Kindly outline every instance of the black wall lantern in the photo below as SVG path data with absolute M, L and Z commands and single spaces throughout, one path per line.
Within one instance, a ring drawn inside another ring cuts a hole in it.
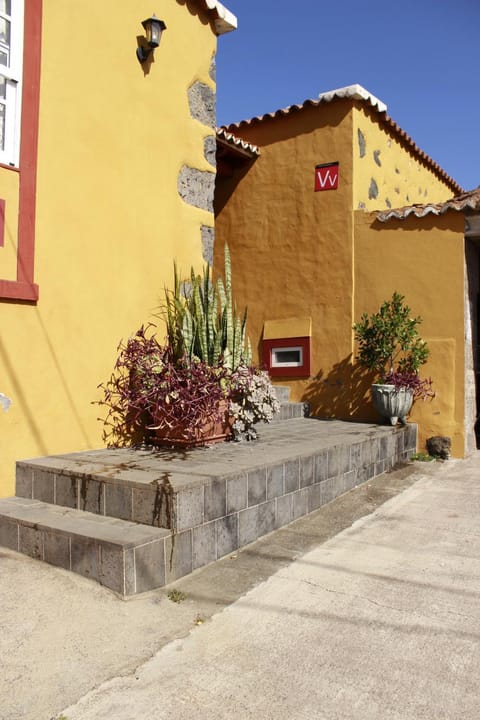
M 163 20 L 158 19 L 154 13 L 153 15 L 142 22 L 142 26 L 145 28 L 146 42 L 147 46 L 143 45 L 139 46 L 136 51 L 139 62 L 143 64 L 148 58 L 154 49 L 159 46 L 162 33 L 166 28 L 166 26 Z

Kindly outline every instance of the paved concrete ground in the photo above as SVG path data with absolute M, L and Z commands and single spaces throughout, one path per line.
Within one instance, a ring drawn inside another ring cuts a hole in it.
M 417 465 L 375 479 L 302 520 L 174 584 L 187 595 L 179 605 L 167 599 L 168 588 L 125 602 L 86 579 L 0 549 L 0 717 L 4 720 L 46 720 L 62 712 L 70 720 L 204 719 L 229 718 L 294 719 L 471 720 L 479 718 L 480 692 L 476 683 L 480 664 L 480 533 L 478 526 L 480 503 L 480 452 L 469 460 Z

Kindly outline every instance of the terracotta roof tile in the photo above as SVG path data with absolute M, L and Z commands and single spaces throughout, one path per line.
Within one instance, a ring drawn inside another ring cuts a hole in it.
M 387 106 L 360 85 L 356 84 L 320 94 L 318 99 L 308 99 L 299 105 L 292 105 L 276 111 L 228 125 L 227 128 L 241 134 L 241 129 L 272 119 L 284 117 L 299 112 L 309 107 L 320 107 L 322 104 L 345 98 L 360 101 L 372 109 L 377 115 L 379 121 L 401 139 L 405 146 L 420 159 L 455 192 L 459 193 L 463 192 L 463 188 L 438 165 L 429 155 L 422 151 L 409 135 L 391 118 L 387 114 Z
M 398 219 L 402 220 L 413 214 L 417 217 L 421 218 L 429 214 L 440 215 L 450 210 L 461 212 L 471 210 L 475 212 L 480 212 L 480 187 L 471 191 L 462 193 L 443 203 L 415 204 L 377 213 L 377 219 L 382 222 L 386 222 L 391 219 Z

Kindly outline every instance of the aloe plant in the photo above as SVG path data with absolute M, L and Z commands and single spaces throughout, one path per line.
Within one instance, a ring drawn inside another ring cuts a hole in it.
M 246 336 L 247 309 L 241 318 L 233 301 L 232 290 L 231 260 L 228 246 L 225 246 L 224 259 L 224 278 L 219 277 L 216 284 L 213 283 L 209 265 L 204 266 L 203 275 L 196 275 L 192 267 L 190 274 L 190 287 L 188 291 L 182 290 L 176 265 L 174 265 L 174 286 L 172 291 L 166 290 L 162 311 L 167 327 L 167 339 L 177 360 L 184 355 L 190 360 L 197 359 L 215 367 L 221 365 L 233 371 L 241 364 L 250 364 L 252 355 L 250 342 Z
M 184 333 L 184 322 L 189 322 L 185 317 L 185 310 L 180 281 L 176 263 L 174 261 L 174 277 L 173 290 L 164 289 L 164 302 L 162 310 L 166 325 L 168 343 L 175 360 L 180 359 L 184 353 L 185 337 L 188 341 L 188 333 Z

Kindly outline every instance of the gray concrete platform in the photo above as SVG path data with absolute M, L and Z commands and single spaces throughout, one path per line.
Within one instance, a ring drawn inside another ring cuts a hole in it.
M 416 425 L 394 427 L 321 420 L 303 417 L 260 427 L 260 439 L 254 442 L 226 443 L 188 450 L 157 449 L 153 450 L 108 449 L 25 460 L 17 463 L 16 496 L 31 500 L 35 519 L 30 521 L 17 512 L 16 525 L 19 541 L 12 548 L 32 554 L 32 543 L 21 539 L 37 532 L 36 546 L 50 549 L 48 553 L 37 551 L 35 556 L 66 568 L 67 537 L 70 549 L 77 546 L 79 536 L 90 559 L 77 567 L 88 566 L 91 577 L 124 595 L 128 595 L 154 588 L 177 579 L 246 545 L 316 510 L 354 487 L 408 459 L 416 448 Z M 104 519 L 108 517 L 127 523 L 166 529 L 170 536 L 153 540 L 141 551 L 118 544 L 107 573 L 101 570 L 106 539 Z M 12 518 L 0 506 L 0 538 L 12 536 Z M 49 509 L 56 506 L 63 508 L 63 521 L 69 524 L 68 532 L 56 526 L 59 513 Z M 146 563 L 141 578 L 135 570 L 135 556 L 141 552 Z M 90 542 L 84 528 L 92 528 Z M 118 578 L 113 577 L 113 566 L 118 568 Z M 34 524 L 41 526 L 41 530 L 31 529 Z M 77 565 L 71 562 L 70 569 L 75 570 Z M 100 527 L 93 532 L 96 521 Z M 87 522 L 80 513 L 88 515 Z

